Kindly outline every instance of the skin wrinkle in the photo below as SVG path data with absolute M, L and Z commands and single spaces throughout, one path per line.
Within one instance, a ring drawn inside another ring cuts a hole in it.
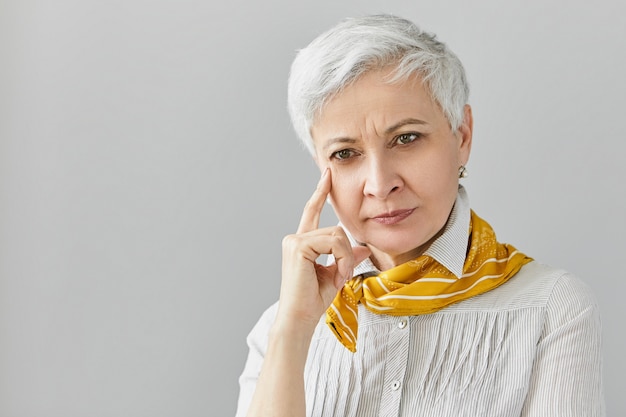
M 404 82 L 392 84 L 385 81 L 387 70 L 368 73 L 328 101 L 311 129 L 316 150 L 315 160 L 321 170 L 331 168 L 332 185 L 329 198 L 339 219 L 357 241 L 366 243 L 372 252 L 372 260 L 379 269 L 385 270 L 419 256 L 432 240 L 438 236 L 445 225 L 455 200 L 458 187 L 458 166 L 466 164 L 470 153 L 472 128 L 471 109 L 466 105 L 464 124 L 455 132 L 451 131 L 449 123 L 439 105 L 435 103 L 416 75 Z M 383 224 L 373 218 L 397 210 L 413 210 L 407 218 L 396 224 Z M 396 141 L 400 135 L 406 135 L 416 139 L 408 144 Z M 342 160 L 337 159 L 337 151 L 348 151 L 341 154 Z

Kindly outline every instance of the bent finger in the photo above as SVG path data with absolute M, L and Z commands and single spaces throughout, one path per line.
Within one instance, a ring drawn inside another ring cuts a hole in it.
M 295 234 L 287 236 L 283 240 L 284 259 L 305 259 L 311 262 L 316 262 L 319 256 L 324 255 L 331 255 L 335 260 L 340 259 L 350 259 L 352 253 L 352 249 L 349 241 L 345 233 L 338 227 L 333 227 L 301 234 Z

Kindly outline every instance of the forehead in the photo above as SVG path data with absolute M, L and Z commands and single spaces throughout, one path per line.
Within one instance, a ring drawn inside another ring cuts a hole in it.
M 410 76 L 405 80 L 389 83 L 389 70 L 375 70 L 367 73 L 329 99 L 318 114 L 312 125 L 311 132 L 314 142 L 339 135 L 351 136 L 356 134 L 365 127 L 375 125 L 377 129 L 385 129 L 401 120 L 409 118 L 419 119 L 432 124 L 439 122 L 446 118 L 440 108 L 432 98 L 419 76 L 415 75 Z

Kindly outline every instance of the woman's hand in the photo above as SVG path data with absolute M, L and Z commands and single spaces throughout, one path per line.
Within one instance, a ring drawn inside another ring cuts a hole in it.
M 320 217 L 326 199 L 331 189 L 331 170 L 325 169 L 315 191 L 305 206 L 297 233 L 284 237 L 283 246 L 282 279 L 278 320 L 312 331 L 325 311 L 332 302 L 338 291 L 352 275 L 355 266 L 370 255 L 370 250 L 363 246 L 352 247 L 344 230 L 340 226 L 318 229 Z M 326 266 L 316 263 L 318 256 L 332 254 L 335 260 L 333 264 Z
M 354 267 L 371 253 L 366 247 L 352 247 L 344 231 L 339 227 L 318 229 L 321 212 L 331 188 L 330 171 L 326 168 L 315 191 L 305 206 L 297 233 L 286 237 L 283 242 L 282 282 L 278 314 L 270 332 L 262 367 L 247 417 L 273 416 L 304 417 L 306 411 L 304 381 L 303 375 L 312 335 L 319 320 L 347 279 L 351 278 Z M 324 254 L 332 254 L 336 262 L 328 267 L 316 263 L 317 258 Z

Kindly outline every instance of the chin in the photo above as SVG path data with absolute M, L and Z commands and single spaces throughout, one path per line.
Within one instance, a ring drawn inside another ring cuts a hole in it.
M 399 233 L 386 233 L 380 236 L 373 236 L 367 243 L 372 246 L 388 255 L 393 257 L 408 253 L 424 245 L 429 240 L 425 237 L 422 239 L 417 236 L 417 233 L 413 232 L 408 235 Z

